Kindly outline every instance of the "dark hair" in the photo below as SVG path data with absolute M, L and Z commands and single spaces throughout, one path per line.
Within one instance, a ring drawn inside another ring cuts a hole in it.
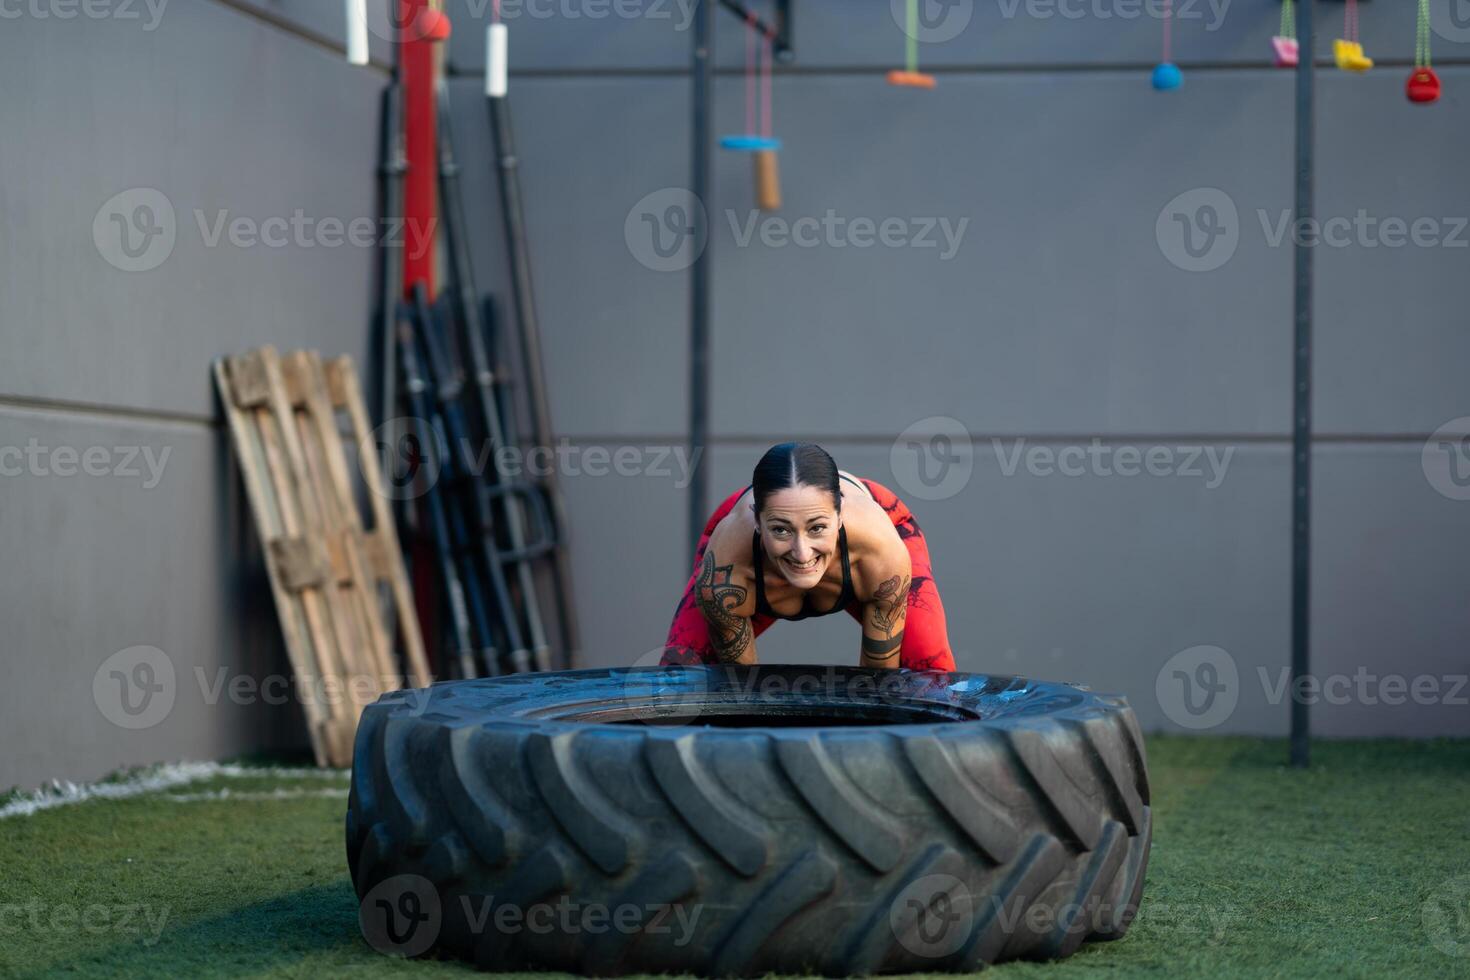
M 841 499 L 838 468 L 831 456 L 817 444 L 788 442 L 771 447 L 762 457 L 753 471 L 752 483 L 755 511 L 758 516 L 763 510 L 765 499 L 769 494 L 800 485 L 806 485 L 829 491 L 833 498 L 835 507 L 840 511 Z

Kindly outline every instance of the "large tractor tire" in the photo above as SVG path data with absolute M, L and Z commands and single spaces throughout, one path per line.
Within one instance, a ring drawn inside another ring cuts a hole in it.
M 534 968 L 598 975 L 638 972 L 750 977 L 772 972 L 834 975 L 971 970 L 1002 959 L 1066 957 L 1085 940 L 1122 937 L 1139 907 L 1151 837 L 1147 764 L 1135 716 L 1125 700 L 1068 685 L 1001 676 L 825 667 L 761 666 L 636 668 L 519 675 L 389 693 L 364 711 L 357 735 L 345 836 L 364 936 L 377 948 L 397 955 L 450 954 L 494 970 Z

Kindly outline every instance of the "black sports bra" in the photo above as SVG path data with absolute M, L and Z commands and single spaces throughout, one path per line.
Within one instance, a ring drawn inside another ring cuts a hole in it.
M 856 598 L 851 577 L 845 526 L 839 529 L 839 548 L 842 565 L 842 584 L 840 594 L 832 607 L 824 612 L 812 606 L 810 593 L 804 594 L 801 609 L 798 614 L 788 617 L 779 616 L 766 601 L 764 586 L 764 553 L 760 543 L 760 534 L 758 528 L 753 534 L 752 552 L 754 557 L 754 573 L 756 592 L 756 613 L 779 619 L 796 621 L 833 614 L 842 610 Z M 844 474 L 842 478 L 867 491 Z

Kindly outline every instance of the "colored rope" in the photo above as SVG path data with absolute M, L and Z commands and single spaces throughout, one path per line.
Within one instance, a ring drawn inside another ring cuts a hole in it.
M 1419 0 L 1418 5 L 1416 48 L 1415 61 L 1416 68 L 1430 68 L 1430 32 L 1431 28 L 1430 19 L 1429 0 Z
M 762 49 L 763 61 L 761 73 L 762 99 L 762 135 L 768 139 L 772 137 L 772 100 L 773 42 L 770 34 L 764 34 Z
M 1172 43 L 1171 33 L 1172 11 L 1172 0 L 1164 0 L 1163 11 L 1163 46 L 1162 61 L 1167 63 L 1172 61 L 1171 54 Z
M 745 59 L 745 133 L 752 134 L 756 133 L 755 87 L 756 55 L 755 18 L 753 13 L 748 15 L 747 24 Z
M 909 73 L 918 73 L 918 37 L 919 29 L 918 0 L 908 0 L 906 16 L 906 68 Z
M 1344 11 L 1344 39 L 1354 42 L 1359 41 L 1358 26 L 1358 15 L 1357 0 L 1346 0 Z
M 1296 39 L 1296 26 L 1293 0 L 1282 0 L 1282 7 L 1280 29 L 1280 36 L 1292 39 Z

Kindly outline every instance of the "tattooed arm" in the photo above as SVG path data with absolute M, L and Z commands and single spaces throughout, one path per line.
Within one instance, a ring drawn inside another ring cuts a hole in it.
M 742 577 L 736 576 L 734 563 L 720 564 L 713 540 L 707 548 L 699 569 L 695 585 L 696 602 L 708 625 L 710 643 L 720 663 L 756 664 L 755 637 L 750 618 L 753 614 L 755 601 Z
M 871 595 L 863 605 L 860 666 L 894 668 L 899 667 L 911 582 L 911 566 L 906 550 L 900 542 L 896 548 L 885 548 L 879 572 L 868 579 L 877 583 Z

